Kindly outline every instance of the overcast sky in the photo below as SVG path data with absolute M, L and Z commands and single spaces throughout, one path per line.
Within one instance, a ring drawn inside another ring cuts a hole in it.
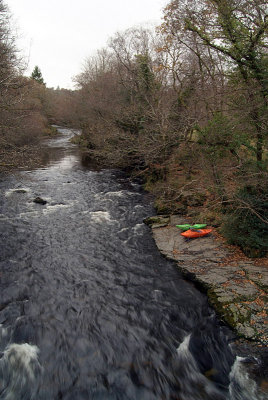
M 98 49 L 105 46 L 108 39 L 117 31 L 121 31 L 142 24 L 161 24 L 162 10 L 169 0 L 45 0 L 6 0 L 13 17 L 14 24 L 18 30 L 19 38 L 18 45 L 23 51 L 28 61 L 28 75 L 30 75 L 35 65 L 39 66 L 48 87 L 56 87 L 73 88 L 72 77 L 80 72 L 85 58 L 93 54 Z

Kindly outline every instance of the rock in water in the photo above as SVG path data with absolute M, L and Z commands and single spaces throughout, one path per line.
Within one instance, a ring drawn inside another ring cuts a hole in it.
M 21 194 L 27 193 L 27 190 L 23 189 L 16 189 L 15 192 L 18 193 L 23 193 Z
M 48 202 L 40 197 L 37 197 L 32 201 L 38 204 L 44 205 Z

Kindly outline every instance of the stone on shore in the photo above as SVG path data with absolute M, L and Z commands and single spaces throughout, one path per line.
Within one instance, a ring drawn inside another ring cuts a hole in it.
M 170 221 L 170 217 L 165 215 L 158 215 L 160 216 L 155 216 L 146 218 L 143 222 L 152 228 L 156 228 L 163 227 L 168 225 Z

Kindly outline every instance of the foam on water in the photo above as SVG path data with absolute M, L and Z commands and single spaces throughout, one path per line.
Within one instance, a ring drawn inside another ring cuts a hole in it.
M 200 399 L 213 400 L 264 400 L 268 398 L 263 394 L 259 393 L 257 387 L 256 382 L 251 379 L 245 369 L 245 359 L 237 356 L 232 366 L 229 376 L 230 383 L 226 395 L 218 391 L 217 387 L 208 379 L 210 372 L 213 374 L 213 371 L 208 371 L 208 377 L 201 373 L 195 360 L 190 350 L 190 346 L 191 334 L 186 336 L 182 343 L 180 345 L 177 350 L 179 364 L 178 365 L 179 370 L 184 379 L 181 380 L 182 388 L 182 394 L 180 394 L 182 400 L 196 400 Z M 207 397 L 199 397 L 198 391 L 202 392 Z
M 31 400 L 35 399 L 38 388 L 40 378 L 42 373 L 42 369 L 38 359 L 38 347 L 27 343 L 23 344 L 12 344 L 7 347 L 3 354 L 3 356 L 0 360 L 0 374 L 1 386 L 0 399 L 5 400 L 26 399 Z
M 233 365 L 229 376 L 230 380 L 229 391 L 230 400 L 265 400 L 264 394 L 258 393 L 256 382 L 250 378 L 248 373 L 246 372 L 245 365 L 245 358 L 237 356 Z
M 60 209 L 68 209 L 72 207 L 75 203 L 76 202 L 71 202 L 73 203 L 65 204 L 61 204 L 49 205 L 41 211 L 45 214 L 56 212 Z
M 139 233 L 143 233 L 140 231 L 142 231 L 145 225 L 142 223 L 138 224 L 136 224 L 133 229 L 135 234 Z
M 40 211 L 30 211 L 26 212 L 23 212 L 17 215 L 19 216 L 11 219 L 18 219 L 16 218 L 22 219 L 26 217 L 26 218 L 29 217 L 39 217 L 40 215 Z
M 201 399 L 212 400 L 224 400 L 223 396 L 213 383 L 200 372 L 197 364 L 194 358 L 189 349 L 189 345 L 191 337 L 191 335 L 187 335 L 183 341 L 180 345 L 177 350 L 178 358 L 178 364 L 177 368 L 180 370 L 180 374 L 183 375 L 183 379 L 180 380 L 181 385 L 180 400 L 197 400 Z M 203 397 L 199 394 L 203 392 Z
M 72 207 L 76 204 L 76 200 L 71 202 L 66 203 L 68 204 L 54 204 L 42 206 L 38 205 L 38 209 L 36 209 L 32 208 L 37 206 L 33 204 L 35 203 L 28 203 L 28 207 L 30 208 L 31 206 L 31 210 L 23 212 L 19 214 L 17 215 L 19 216 L 12 219 L 22 218 L 21 219 L 26 217 L 26 218 L 30 217 L 31 218 L 40 217 L 41 214 L 45 215 L 48 214 L 59 211 L 60 210 L 68 209 Z M 1 214 L 0 216 L 0 221 L 1 219 Z M 8 218 L 11 219 L 13 218 Z
M 110 213 L 107 211 L 97 211 L 93 212 L 89 212 L 92 221 L 99 223 L 107 222 L 111 222 L 112 221 L 110 217 Z
M 31 192 L 30 191 L 30 190 L 31 189 L 22 187 L 18 187 L 16 188 L 8 189 L 5 193 L 5 197 L 7 198 L 14 194 L 27 193 Z
M 124 197 L 126 193 L 124 190 L 119 191 L 109 192 L 105 193 L 105 196 L 111 196 Z
M 104 198 L 108 199 L 111 197 L 121 197 L 123 198 L 127 196 L 133 196 L 141 195 L 138 193 L 134 193 L 130 191 L 126 190 L 120 190 L 118 191 L 102 192 L 98 194 L 95 194 L 95 197 L 100 200 Z

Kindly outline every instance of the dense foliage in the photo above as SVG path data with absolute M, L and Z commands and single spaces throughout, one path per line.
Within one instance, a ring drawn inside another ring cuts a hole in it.
M 266 256 L 268 249 L 268 189 L 267 182 L 265 187 L 256 186 L 246 186 L 237 193 L 234 204 L 232 204 L 232 209 L 229 211 L 224 224 L 223 223 L 222 231 L 230 243 L 240 246 L 243 250 L 245 254 L 251 257 L 257 257 Z

